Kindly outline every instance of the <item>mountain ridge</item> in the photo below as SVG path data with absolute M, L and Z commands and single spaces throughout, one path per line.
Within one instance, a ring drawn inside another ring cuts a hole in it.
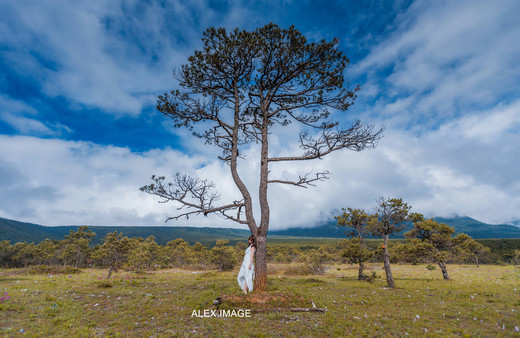
M 218 239 L 226 238 L 233 242 L 246 239 L 250 234 L 249 230 L 243 229 L 186 226 L 173 226 L 88 226 L 96 235 L 92 244 L 99 244 L 107 233 L 116 231 L 122 232 L 124 236 L 145 238 L 151 235 L 155 237 L 158 244 L 164 245 L 169 241 L 180 237 L 193 244 L 198 241 L 204 244 L 214 243 Z M 44 226 L 36 224 L 0 218 L 0 240 L 8 240 L 12 243 L 20 242 L 39 243 L 47 238 L 61 240 L 72 230 L 76 230 L 79 226 Z M 455 228 L 455 233 L 465 233 L 476 239 L 504 238 L 520 238 L 520 228 L 512 225 L 494 225 L 481 222 L 467 216 L 462 217 L 444 218 L 438 217 L 433 219 Z M 345 229 L 337 226 L 333 219 L 313 227 L 298 227 L 281 230 L 269 230 L 269 237 L 305 237 L 346 238 L 344 233 Z M 406 229 L 398 236 L 393 238 L 400 238 Z
M 438 217 L 432 218 L 440 223 L 444 223 L 455 228 L 455 234 L 460 233 L 464 233 L 470 235 L 473 239 L 510 238 L 520 238 L 520 228 L 514 225 L 502 224 L 497 225 L 484 223 L 467 216 L 458 216 L 450 218 Z M 344 233 L 346 229 L 335 226 L 337 221 L 331 220 L 321 225 L 309 228 L 293 228 L 285 230 L 272 231 L 271 233 L 278 235 L 285 235 L 289 236 L 296 231 L 309 237 L 345 237 Z M 404 233 L 411 229 L 411 223 L 408 227 L 392 238 L 402 238 Z M 321 233 L 327 234 L 324 236 L 317 236 Z

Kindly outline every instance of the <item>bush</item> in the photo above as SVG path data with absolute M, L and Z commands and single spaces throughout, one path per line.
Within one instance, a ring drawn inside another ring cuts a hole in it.
M 228 241 L 222 240 L 217 240 L 216 244 L 217 245 L 210 250 L 210 255 L 212 263 L 216 265 L 220 271 L 232 270 L 236 266 L 238 262 L 235 250 L 231 247 L 227 246 Z
M 62 274 L 76 274 L 82 272 L 82 270 L 78 268 L 72 266 L 50 265 L 37 265 L 33 266 L 29 266 L 24 270 L 29 274 L 49 274 L 53 275 Z
M 324 263 L 332 261 L 334 257 L 326 247 L 320 247 L 319 249 L 315 249 L 309 250 L 306 254 L 301 256 L 300 259 L 306 264 L 306 268 L 310 271 L 311 274 L 323 274 L 327 268 L 324 265 Z
M 436 270 L 436 266 L 430 263 L 425 267 L 429 270 Z
M 103 281 L 105 282 L 101 282 L 97 284 L 97 287 L 100 288 L 109 288 L 113 287 L 113 284 L 109 281 Z
M 364 280 L 371 283 L 375 280 L 381 277 L 376 274 L 377 273 L 373 271 L 369 274 L 363 273 L 363 280 Z
M 500 266 L 504 266 L 507 265 L 505 262 L 499 259 L 497 259 L 495 264 Z
M 285 275 L 296 276 L 305 276 L 311 274 L 313 274 L 312 268 L 310 266 L 306 265 L 299 265 L 295 266 L 291 266 L 285 269 L 284 272 Z

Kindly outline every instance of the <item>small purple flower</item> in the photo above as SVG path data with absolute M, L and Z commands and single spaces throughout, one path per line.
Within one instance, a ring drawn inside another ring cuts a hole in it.
M 3 301 L 4 299 L 4 297 L 2 297 L 1 296 L 0 301 Z
M 6 292 L 3 294 L 6 296 L 8 296 L 8 293 Z

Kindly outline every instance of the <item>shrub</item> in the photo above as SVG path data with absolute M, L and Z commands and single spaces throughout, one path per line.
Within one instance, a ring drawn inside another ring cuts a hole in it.
M 425 267 L 429 270 L 436 270 L 436 266 L 430 263 Z
M 217 240 L 216 244 L 217 245 L 210 250 L 210 255 L 212 263 L 216 265 L 220 271 L 232 270 L 236 266 L 238 262 L 235 251 L 231 246 L 227 246 L 228 242 L 227 240 Z
M 31 266 L 27 267 L 25 271 L 29 274 L 50 274 L 54 275 L 59 274 L 76 274 L 82 272 L 81 268 L 77 268 L 72 266 L 50 265 L 34 265 L 36 266 Z
M 495 264 L 500 266 L 504 266 L 507 265 L 505 262 L 499 259 L 497 259 Z
M 113 287 L 113 284 L 110 282 L 108 281 L 104 281 L 97 284 L 98 289 L 99 288 L 109 288 Z
M 299 265 L 295 266 L 291 266 L 285 269 L 284 272 L 285 275 L 296 276 L 303 276 L 311 274 L 313 274 L 312 268 L 310 266 L 306 265 Z
M 363 273 L 363 280 L 364 280 L 371 283 L 375 280 L 381 277 L 376 274 L 377 273 L 373 271 L 369 274 Z

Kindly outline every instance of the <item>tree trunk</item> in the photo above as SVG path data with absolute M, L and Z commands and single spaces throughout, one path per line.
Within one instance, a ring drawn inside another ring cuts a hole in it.
M 445 280 L 449 280 L 449 276 L 447 270 L 445 262 L 441 262 L 443 261 L 439 262 L 438 263 L 438 264 L 442 272 L 443 276 L 443 277 Z
M 255 263 L 255 273 L 254 290 L 258 290 L 262 291 L 267 289 L 267 273 L 266 250 L 266 236 L 258 236 L 254 239 L 256 240 Z
M 477 267 L 478 269 L 479 267 L 479 262 L 478 257 L 476 258 L 475 259 Z
M 390 265 L 388 249 L 388 235 L 385 235 L 384 240 L 383 255 L 384 267 L 386 275 L 387 283 L 389 287 L 393 288 L 396 286 L 395 285 Z
M 112 265 L 110 266 L 108 274 L 107 279 L 110 279 L 112 272 L 114 268 L 114 264 L 110 264 Z
M 364 271 L 364 266 L 363 262 L 360 261 L 359 264 L 358 276 L 358 280 L 364 280 L 363 269 Z
M 266 290 L 268 285 L 267 276 L 266 247 L 266 240 L 268 231 L 270 216 L 270 211 L 268 199 L 268 177 L 269 173 L 268 152 L 268 130 L 269 128 L 268 105 L 261 96 L 262 104 L 262 118 L 261 141 L 260 168 L 259 196 L 260 212 L 260 225 L 257 230 L 256 236 L 257 244 L 257 249 L 255 271 L 255 289 L 262 291 Z
M 79 267 L 80 258 L 81 252 L 81 250 L 78 250 L 75 264 L 74 265 L 76 268 Z

